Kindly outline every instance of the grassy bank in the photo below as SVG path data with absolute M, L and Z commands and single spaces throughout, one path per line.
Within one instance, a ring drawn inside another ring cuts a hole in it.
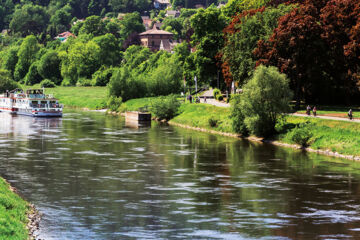
M 27 202 L 26 202 L 16 194 L 10 190 L 9 185 L 3 180 L 5 179 L 0 178 L 0 239 L 15 240 L 28 239 L 28 232 L 26 228 L 27 220 L 27 211 L 29 211 L 29 206 Z
M 88 108 L 89 109 L 101 109 L 106 108 L 107 92 L 107 87 L 57 87 L 55 88 L 47 88 L 46 91 L 47 94 L 52 94 L 59 99 L 60 103 L 64 104 L 65 107 Z
M 360 156 L 360 124 L 355 122 L 349 122 L 329 120 L 315 118 L 311 118 L 288 116 L 282 124 L 285 125 L 280 133 L 272 138 L 284 143 L 294 144 L 291 138 L 291 136 L 296 126 L 301 128 L 303 123 L 307 123 L 306 125 L 312 134 L 309 147 L 313 149 L 328 150 L 342 154 Z M 191 127 L 200 128 L 208 130 L 212 130 L 225 133 L 235 133 L 232 128 L 232 122 L 230 118 L 230 108 L 223 108 L 205 104 L 192 104 L 186 103 L 181 105 L 180 110 L 180 114 L 171 120 L 170 123 L 186 125 Z M 127 110 L 135 110 L 146 105 L 151 106 L 151 98 L 146 98 L 144 99 L 137 99 L 131 100 L 125 103 Z M 211 119 L 218 124 L 211 126 L 209 119 Z

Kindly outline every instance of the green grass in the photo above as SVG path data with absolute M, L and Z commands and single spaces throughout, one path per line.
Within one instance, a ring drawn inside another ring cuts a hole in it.
M 290 116 L 292 117 L 287 117 L 287 124 L 294 126 L 306 122 L 310 122 L 310 129 L 313 135 L 310 147 L 314 149 L 330 150 L 336 152 L 343 154 L 354 155 L 360 156 L 360 124 L 355 122 L 349 122 L 329 120 L 312 118 L 296 117 Z M 292 129 L 290 129 L 286 132 L 278 135 L 277 139 L 283 142 L 292 143 L 290 136 Z
M 27 218 L 26 214 L 29 209 L 27 202 L 26 202 L 16 194 L 9 189 L 9 185 L 0 177 L 0 239 L 15 240 L 22 240 L 28 238 L 28 233 L 26 227 L 27 222 Z
M 133 99 L 129 100 L 124 103 L 123 103 L 122 107 L 121 107 L 123 111 L 136 111 L 140 108 L 147 106 L 150 107 L 151 105 L 152 100 L 156 99 L 154 97 L 152 98 L 145 98 Z
M 181 105 L 180 110 L 181 114 L 176 117 L 170 121 L 176 123 L 196 127 L 228 133 L 234 133 L 232 127 L 232 122 L 229 117 L 230 113 L 230 109 L 226 108 L 218 107 L 206 104 L 193 104 L 187 103 Z M 211 127 L 209 124 L 209 119 L 212 118 L 219 120 L 219 124 L 215 127 Z
M 55 88 L 46 88 L 46 94 L 53 94 L 55 98 L 59 99 L 60 103 L 66 107 L 96 109 L 101 109 L 106 108 L 107 94 L 107 87 L 57 87 Z

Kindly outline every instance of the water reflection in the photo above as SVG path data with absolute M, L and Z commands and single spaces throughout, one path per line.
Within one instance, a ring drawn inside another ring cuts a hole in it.
M 39 234 L 41 239 L 167 239 L 171 238 L 208 239 L 335 239 L 360 238 L 360 188 L 358 171 L 360 164 L 275 147 L 154 124 L 149 128 L 130 128 L 117 118 L 96 113 L 68 112 L 61 120 L 18 117 L 0 114 L 0 145 L 0 174 L 10 180 L 28 200 L 36 204 L 44 216 Z

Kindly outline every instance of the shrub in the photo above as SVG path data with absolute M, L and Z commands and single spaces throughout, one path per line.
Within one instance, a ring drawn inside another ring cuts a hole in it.
M 253 76 L 244 87 L 241 95 L 240 106 L 241 111 L 244 116 L 244 122 L 248 130 L 254 135 L 266 137 L 272 135 L 275 131 L 275 126 L 279 117 L 290 110 L 289 103 L 292 97 L 292 93 L 289 87 L 288 80 L 285 74 L 279 73 L 276 67 L 271 67 L 259 66 L 255 71 Z
M 218 97 L 216 96 L 221 95 L 221 91 L 219 89 L 215 88 L 213 91 L 213 95 L 216 100 L 217 98 Z
M 79 78 L 76 84 L 76 86 L 91 86 L 91 80 L 86 78 L 85 78 L 81 77 L 83 78 Z
M 113 96 L 109 97 L 109 98 L 107 102 L 107 106 L 110 111 L 114 111 L 118 112 L 120 107 L 122 104 L 122 98 L 120 97 L 116 97 Z
M 208 120 L 209 126 L 213 128 L 213 127 L 217 127 L 220 121 L 220 120 L 216 118 L 213 116 L 211 116 Z
M 302 147 L 306 147 L 310 145 L 311 144 L 311 140 L 313 136 L 313 135 L 308 125 L 306 124 L 301 124 L 290 132 L 290 138 L 293 142 L 302 146 Z
M 181 104 L 180 103 L 174 95 L 169 95 L 171 96 L 164 97 L 160 97 L 156 99 L 152 102 L 151 110 L 158 119 L 161 120 L 166 119 L 164 120 L 169 120 L 176 116 L 178 113 L 179 108 Z
M 92 75 L 91 85 L 94 86 L 106 86 L 110 80 L 110 79 L 112 76 L 113 72 L 113 68 L 107 68 L 103 66 L 101 68 Z
M 55 83 L 48 79 L 43 80 L 40 84 L 40 87 L 43 88 L 52 88 L 56 87 Z
M 218 101 L 222 101 L 223 100 L 223 96 L 221 95 L 217 95 L 217 99 Z

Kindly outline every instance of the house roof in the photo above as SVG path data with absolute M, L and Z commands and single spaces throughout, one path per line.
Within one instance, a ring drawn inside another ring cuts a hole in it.
M 145 32 L 139 34 L 140 36 L 151 35 L 171 35 L 171 36 L 174 34 L 163 30 L 159 30 L 157 29 L 155 23 L 153 27 L 153 28 Z

